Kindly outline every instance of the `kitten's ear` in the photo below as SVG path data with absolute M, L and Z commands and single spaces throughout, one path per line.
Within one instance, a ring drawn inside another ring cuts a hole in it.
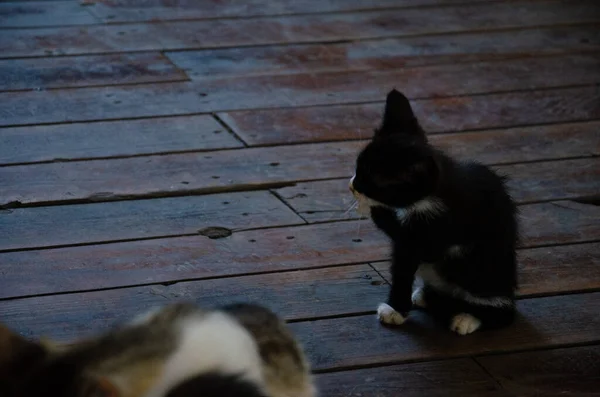
M 47 353 L 46 349 L 40 344 L 27 340 L 0 323 L 0 395 L 5 395 L 10 396 L 11 391 L 21 382 L 31 369 L 42 361 L 46 357 Z
M 414 114 L 408 98 L 403 94 L 395 89 L 394 89 L 387 94 L 387 96 L 384 114 L 382 123 L 379 129 L 377 130 L 376 135 L 389 135 L 398 134 L 423 135 L 423 132 Z

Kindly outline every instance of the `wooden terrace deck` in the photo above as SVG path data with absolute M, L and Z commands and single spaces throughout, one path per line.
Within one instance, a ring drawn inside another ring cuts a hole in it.
M 70 339 L 97 332 L 155 305 L 185 299 L 212 306 L 246 299 L 268 305 L 286 318 L 306 348 L 324 397 L 469 396 L 600 396 L 600 3 L 596 0 L 251 0 L 247 1 L 73 0 L 0 3 L 0 320 L 26 335 Z M 524 241 L 519 253 L 521 278 L 518 322 L 508 329 L 462 337 L 440 328 L 418 312 L 399 330 L 380 326 L 373 311 L 387 294 L 388 243 L 372 224 L 347 211 L 351 198 L 346 187 L 356 154 L 378 120 L 386 92 L 394 86 L 408 94 L 433 142 L 459 157 L 478 159 L 513 177 L 510 186 L 521 207 Z

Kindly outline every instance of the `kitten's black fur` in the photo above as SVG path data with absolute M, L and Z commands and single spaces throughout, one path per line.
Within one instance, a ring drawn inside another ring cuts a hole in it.
M 411 295 L 415 273 L 421 263 L 434 263 L 437 267 L 437 273 L 446 281 L 461 288 L 477 298 L 500 298 L 511 303 L 503 306 L 474 304 L 451 293 L 429 286 L 423 290 L 428 309 L 448 319 L 459 313 L 468 313 L 478 318 L 484 327 L 497 327 L 510 324 L 514 315 L 514 294 L 517 284 L 515 249 L 518 243 L 517 210 L 505 187 L 505 180 L 485 166 L 475 162 L 458 162 L 430 145 L 412 110 L 408 98 L 394 89 L 388 95 L 382 124 L 376 131 L 373 139 L 358 156 L 352 188 L 357 192 L 386 206 L 371 206 L 371 216 L 376 225 L 393 240 L 392 283 L 388 304 L 406 317 L 412 306 Z M 431 200 L 441 205 L 435 212 L 411 211 L 411 206 L 423 199 Z M 396 214 L 396 208 L 408 209 L 410 215 L 399 221 Z M 457 244 L 463 251 L 458 255 L 450 255 L 447 250 Z
M 245 380 L 238 376 L 220 374 L 215 372 L 197 376 L 183 383 L 168 393 L 166 397 L 236 397 L 269 397 L 260 391 L 258 387 L 251 382 Z

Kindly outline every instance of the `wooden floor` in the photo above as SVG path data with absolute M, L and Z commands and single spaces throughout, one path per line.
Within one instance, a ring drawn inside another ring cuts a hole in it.
M 251 0 L 247 1 L 73 0 L 0 3 L 0 320 L 25 335 L 65 340 L 96 333 L 158 304 L 188 300 L 211 306 L 242 300 L 264 303 L 286 318 L 305 347 L 316 372 L 322 396 L 600 396 L 600 22 L 599 0 Z M 346 188 L 357 151 L 370 136 L 382 109 L 382 100 L 393 86 L 407 93 L 433 142 L 461 159 L 477 159 L 512 177 L 510 186 L 522 212 L 523 244 L 520 250 L 520 319 L 511 328 L 461 337 L 439 327 L 418 311 L 398 330 L 379 325 L 373 311 L 388 291 L 388 243 L 379 231 L 348 208 L 352 199 Z

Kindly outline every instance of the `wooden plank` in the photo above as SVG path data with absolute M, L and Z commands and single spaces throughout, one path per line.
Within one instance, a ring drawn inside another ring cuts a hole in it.
M 161 305 L 183 301 L 191 301 L 208 307 L 240 302 L 261 302 L 274 310 L 287 320 L 304 319 L 348 313 L 371 311 L 385 289 L 382 279 L 367 265 L 305 271 L 187 282 L 166 286 L 161 285 L 20 299 L 0 302 L 0 321 L 28 335 L 48 334 L 55 338 L 69 339 L 109 328 L 116 322 L 122 323 L 145 311 Z M 49 327 L 57 327 L 56 331 L 51 331 Z
M 279 200 L 267 192 L 245 192 L 218 195 L 194 196 L 135 201 L 125 201 L 65 206 L 57 206 L 8 210 L 1 214 L 3 226 L 0 230 L 0 246 L 2 250 L 66 245 L 191 234 L 195 234 L 207 227 L 220 227 L 230 229 L 254 228 L 305 223 Z
M 594 291 L 600 289 L 600 243 L 590 243 L 523 249 L 518 250 L 519 270 L 519 285 L 518 296 L 526 297 L 583 291 Z M 371 264 L 386 280 L 391 280 L 389 269 L 389 261 Z
M 520 218 L 522 225 L 524 245 L 527 246 L 531 245 L 562 244 L 571 242 L 600 240 L 600 206 L 589 204 L 583 204 L 567 201 L 525 205 L 520 207 Z
M 97 23 L 98 21 L 86 8 L 76 1 L 69 1 L 35 2 L 0 2 L 0 28 L 34 27 L 76 25 L 85 25 Z
M 341 43 L 218 49 L 194 51 L 168 52 L 167 56 L 194 79 L 211 79 L 217 76 L 269 75 L 348 70 L 380 70 L 447 63 L 469 62 L 546 54 L 558 54 L 579 51 L 596 51 L 600 49 L 600 34 L 597 29 L 591 26 L 573 26 L 569 27 L 554 27 L 531 30 L 502 31 L 453 35 L 443 35 L 360 41 Z
M 376 101 L 381 101 L 393 85 L 403 82 L 401 89 L 412 99 L 475 94 L 594 84 L 600 81 L 600 58 L 596 53 L 566 57 L 533 58 L 483 63 L 472 63 L 449 65 L 438 65 L 388 71 L 350 72 L 272 76 L 260 76 L 232 79 L 220 79 L 201 82 L 189 82 L 94 88 L 82 88 L 75 90 L 57 90 L 38 92 L 10 92 L 0 93 L 0 126 L 71 121 L 80 121 L 184 114 L 244 109 L 292 107 Z
M 71 124 L 32 126 L 0 129 L 0 164 L 54 161 L 69 159 L 98 158 L 152 154 L 185 151 L 196 151 L 227 148 L 234 148 L 243 146 L 234 136 L 229 133 L 211 116 L 199 115 L 162 118 Z
M 274 15 L 325 13 L 330 12 L 342 12 L 386 8 L 396 8 L 438 5 L 449 5 L 464 3 L 464 0 L 378 0 L 366 2 L 362 0 L 330 0 L 325 2 L 315 0 L 293 1 L 281 1 L 275 2 L 263 0 L 254 0 L 241 2 L 229 1 L 180 1 L 173 3 L 157 0 L 134 1 L 128 0 L 113 0 L 99 2 L 90 8 L 91 12 L 105 22 L 162 21 L 168 20 L 226 18 L 239 17 L 246 18 L 250 17 Z M 470 3 L 495 1 L 493 0 L 471 0 Z
M 465 359 L 453 359 L 439 362 L 417 363 L 322 374 L 316 376 L 317 385 L 321 395 L 331 397 L 359 397 L 366 396 L 389 397 L 450 397 L 459 396 L 482 397 L 491 397 L 508 396 L 489 375 L 471 360 Z
M 20 90 L 90 86 L 153 82 L 178 81 L 188 80 L 186 74 L 176 67 L 160 53 L 136 53 L 132 54 L 120 54 L 70 57 L 0 60 L 0 91 L 7 90 Z
M 109 288 L 150 283 L 160 283 L 193 278 L 205 278 L 330 266 L 343 264 L 380 261 L 389 259 L 389 241 L 369 220 L 238 232 L 229 237 L 215 240 L 197 236 L 53 249 L 0 253 L 0 265 L 2 272 L 0 298 L 50 293 Z M 598 243 L 561 247 L 550 247 L 518 251 L 522 270 L 521 293 L 526 295 L 594 289 L 600 288 L 600 278 L 598 262 Z M 531 227 L 546 227 L 541 231 L 535 231 L 537 240 L 531 240 L 528 224 L 525 225 L 525 247 L 544 242 L 540 234 L 550 243 L 562 237 L 561 244 L 593 240 L 593 226 L 576 220 L 564 223 L 563 229 L 582 228 L 580 236 L 562 236 L 562 231 L 535 224 Z M 48 225 L 35 235 L 30 232 L 32 239 L 30 246 L 44 241 L 38 236 L 46 234 L 67 235 L 66 227 L 58 228 Z M 111 239 L 115 235 L 135 232 L 122 227 L 111 235 L 105 234 L 104 239 Z M 79 220 L 72 225 L 71 238 L 79 230 L 86 230 Z M 557 220 L 559 215 L 550 214 L 547 224 Z M 109 222 L 105 219 L 99 227 Z M 180 228 L 173 233 L 183 233 Z
M 17 201 L 26 204 L 44 202 L 80 200 L 112 200 L 124 197 L 140 197 L 150 195 L 165 195 L 184 194 L 188 192 L 202 193 L 263 187 L 278 183 L 317 178 L 329 178 L 347 176 L 350 170 L 349 164 L 356 155 L 360 142 L 233 150 L 214 153 L 193 153 L 79 162 L 41 164 L 0 168 L 0 202 L 4 204 Z
M 571 121 L 596 119 L 600 118 L 600 88 L 596 86 L 589 87 L 567 88 L 547 90 L 417 100 L 412 102 L 413 109 L 428 133 L 443 133 L 459 131 L 567 122 Z M 292 109 L 277 109 L 233 112 L 218 115 L 249 145 L 266 145 L 305 142 L 330 141 L 371 138 L 374 127 L 379 124 L 383 108 L 383 103 L 362 105 L 349 105 Z M 542 127 L 552 133 L 554 127 Z
M 519 353 L 476 358 L 500 384 L 503 388 L 513 395 L 528 397 L 542 396 L 555 397 L 568 395 L 575 396 L 599 396 L 598 386 L 600 379 L 600 345 L 593 346 L 574 347 L 566 349 L 556 349 L 543 351 Z
M 201 154 L 190 153 L 120 159 L 0 167 L 0 187 L 5 187 L 0 194 L 0 204 L 18 203 L 25 204 L 79 200 L 112 200 L 125 197 L 144 197 L 150 195 L 174 195 L 188 192 L 203 193 L 261 187 L 266 188 L 275 184 L 318 179 L 350 177 L 356 156 L 364 142 L 357 141 L 232 150 Z M 518 202 L 556 200 L 591 196 L 598 192 L 598 178 L 599 160 L 593 158 L 521 165 L 495 166 L 498 172 L 511 176 L 510 188 Z M 282 188 L 279 193 L 301 212 L 318 212 L 307 217 L 313 220 L 322 220 L 328 210 L 338 211 L 341 217 L 353 198 L 348 194 L 346 181 L 334 181 L 301 183 L 295 186 Z M 96 140 L 90 140 L 77 145 L 60 149 L 55 153 L 43 148 L 44 141 L 35 143 L 27 150 L 14 152 L 39 136 L 25 135 L 25 139 L 14 135 L 24 128 L 16 128 L 5 138 L 0 130 L 0 142 L 8 143 L 2 152 L 7 157 L 28 160 L 28 156 L 60 156 L 61 150 L 66 158 L 91 152 L 87 147 L 91 146 L 94 154 Z M 470 142 L 457 134 L 454 144 L 463 154 L 480 142 Z M 480 158 L 498 156 L 496 146 L 486 146 Z M 64 133 L 56 136 L 58 144 L 63 143 Z M 131 142 L 135 150 L 144 150 L 135 142 Z M 121 140 L 117 140 L 122 147 L 116 150 L 128 150 Z M 107 143 L 105 150 L 113 149 L 115 144 Z M 540 147 L 533 138 L 528 143 Z M 67 135 L 80 125 L 66 130 Z M 199 173 L 193 173 L 189 170 L 203 170 Z M 518 147 L 520 152 L 528 147 Z M 97 139 L 106 138 L 102 133 Z M 94 125 L 105 129 L 106 125 Z M 158 123 L 152 128 L 161 127 Z M 543 155 L 543 149 L 538 154 Z
M 467 337 L 457 335 L 433 323 L 432 319 L 420 311 L 412 313 L 409 321 L 397 328 L 383 327 L 373 315 L 305 322 L 291 324 L 292 329 L 301 341 L 315 370 L 328 370 L 360 366 L 476 355 L 497 352 L 507 352 L 588 343 L 597 343 L 600 339 L 600 320 L 597 315 L 597 309 L 600 303 L 600 293 L 583 294 L 521 300 L 517 305 L 519 316 L 512 326 L 500 330 L 476 333 Z
M 365 5 L 365 1 L 357 0 L 348 1 L 340 0 L 334 0 L 323 2 L 310 0 L 299 2 L 280 1 L 276 3 L 263 0 L 246 1 L 242 4 L 230 1 L 216 1 L 168 3 L 158 0 L 144 1 L 114 0 L 109 2 L 96 3 L 91 9 L 93 13 L 107 23 L 114 22 L 159 21 L 189 19 L 201 19 L 243 17 L 244 18 L 260 16 L 314 13 L 339 12 L 345 12 L 358 10 L 426 5 L 449 4 L 460 2 L 456 0 L 420 0 L 416 2 L 391 0 L 377 0 Z
M 430 137 L 430 141 L 434 144 L 457 158 L 477 160 L 489 164 L 495 164 L 549 160 L 573 157 L 596 156 L 600 155 L 600 121 L 592 122 L 526 127 L 456 134 L 434 135 Z M 502 150 L 490 150 L 493 148 L 501 148 Z
M 381 260 L 388 258 L 389 242 L 367 222 L 354 223 L 339 223 L 243 231 L 236 232 L 227 238 L 211 239 L 201 236 L 182 237 L 75 247 L 14 252 L 0 254 L 0 298 L 119 287 L 152 283 L 168 283 L 172 281 L 302 269 Z M 73 225 L 73 234 L 81 230 L 92 230 Z M 41 240 L 33 240 L 30 245 L 37 243 Z M 125 233 L 116 229 L 112 233 Z
M 575 4 L 566 0 L 551 1 L 517 2 L 499 2 L 476 4 L 463 4 L 450 7 L 399 9 L 380 11 L 364 11 L 352 13 L 242 19 L 218 19 L 202 21 L 187 21 L 144 24 L 101 25 L 97 26 L 29 29 L 15 29 L 4 32 L 0 38 L 0 53 L 4 57 L 22 57 L 51 54 L 65 55 L 148 50 L 170 50 L 233 47 L 256 45 L 325 42 L 335 41 L 465 32 L 476 30 L 491 31 L 501 29 L 591 23 L 600 21 L 595 0 L 581 0 Z
M 498 166 L 492 167 L 502 174 L 507 174 L 512 178 L 509 184 L 511 193 L 518 203 L 596 197 L 599 190 L 598 174 L 599 162 L 598 158 L 586 159 L 557 161 L 514 165 Z M 276 189 L 277 194 L 291 207 L 310 223 L 347 219 L 358 219 L 358 214 L 354 210 L 348 211 L 355 200 L 348 190 L 348 180 L 351 175 L 350 171 L 348 178 L 332 180 L 298 183 L 293 186 Z
M 518 164 L 494 167 L 500 174 L 510 176 L 508 186 L 515 200 L 519 202 L 528 202 L 548 200 L 574 199 L 579 198 L 592 197 L 600 195 L 600 157 L 583 159 L 554 161 L 528 164 Z

